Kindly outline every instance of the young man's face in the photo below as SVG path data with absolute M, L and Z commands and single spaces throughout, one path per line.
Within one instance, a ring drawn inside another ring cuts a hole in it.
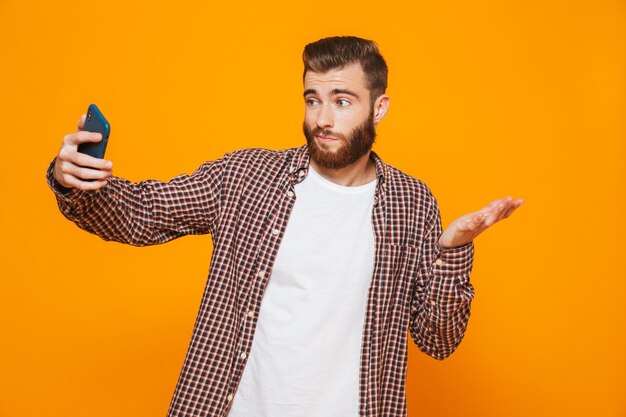
M 303 127 L 312 160 L 324 168 L 338 169 L 350 165 L 369 152 L 375 138 L 375 123 L 380 119 L 374 114 L 375 106 L 371 105 L 369 92 L 361 65 L 357 63 L 338 69 L 333 69 L 325 73 L 307 71 L 304 80 L 305 117 Z

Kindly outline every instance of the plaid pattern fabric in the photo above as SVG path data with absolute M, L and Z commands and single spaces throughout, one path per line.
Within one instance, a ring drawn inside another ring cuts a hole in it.
M 110 178 L 107 186 L 96 192 L 60 191 L 52 176 L 52 163 L 48 171 L 48 182 L 55 192 L 61 212 L 80 227 L 105 239 L 141 246 L 162 243 L 187 234 L 211 233 L 214 246 L 209 274 L 190 344 L 167 417 L 198 416 L 226 416 L 240 380 L 251 346 L 261 302 L 296 195 L 293 187 L 307 175 L 310 155 L 305 146 L 286 150 L 246 149 L 229 153 L 217 160 L 204 163 L 191 175 L 181 175 L 167 182 L 149 180 L 137 183 L 114 177 Z M 407 332 L 420 350 L 437 359 L 447 358 L 461 342 L 467 326 L 474 289 L 469 281 L 474 251 L 472 242 L 459 248 L 440 250 L 437 242 L 442 230 L 437 202 L 425 184 L 384 163 L 376 153 L 371 152 L 378 178 L 372 217 L 375 239 L 375 266 L 368 294 L 360 357 L 359 394 L 359 416 L 378 417 L 406 417 L 405 378 L 407 359 Z

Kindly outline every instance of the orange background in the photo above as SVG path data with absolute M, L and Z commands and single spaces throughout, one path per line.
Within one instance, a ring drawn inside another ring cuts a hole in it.
M 390 164 L 426 181 L 439 200 L 444 223 L 507 194 L 527 200 L 515 215 L 477 238 L 473 282 L 477 291 L 467 336 L 455 354 L 441 363 L 410 347 L 407 393 L 409 416 L 626 416 L 626 275 L 621 265 L 625 251 L 625 97 L 626 7 L 624 1 L 463 1 L 437 2 L 320 1 L 312 3 L 179 1 L 157 5 L 148 1 L 34 1 L 0 0 L 0 136 L 2 140 L 1 188 L 0 407 L 1 417 L 64 416 L 165 416 L 186 351 L 209 265 L 211 237 L 186 237 L 166 245 L 141 249 L 105 242 L 76 228 L 62 217 L 44 180 L 45 168 L 90 102 L 97 103 L 113 126 L 107 157 L 115 162 L 115 174 L 135 180 L 149 178 L 167 179 L 236 148 L 257 146 L 277 149 L 304 144 L 300 128 L 303 115 L 300 55 L 304 44 L 334 34 L 352 34 L 377 40 L 390 67 L 390 113 L 381 124 L 375 150 Z

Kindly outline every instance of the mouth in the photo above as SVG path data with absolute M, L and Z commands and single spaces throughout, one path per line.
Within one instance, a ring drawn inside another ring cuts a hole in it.
M 325 143 L 329 143 L 337 140 L 336 138 L 329 136 L 316 135 L 316 137 L 320 142 Z

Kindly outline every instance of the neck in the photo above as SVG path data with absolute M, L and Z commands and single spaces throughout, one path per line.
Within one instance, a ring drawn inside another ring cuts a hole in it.
M 371 150 L 355 162 L 343 168 L 336 169 L 326 168 L 320 166 L 312 160 L 310 162 L 316 172 L 328 180 L 343 186 L 358 186 L 366 184 L 372 181 L 376 178 L 376 171 L 374 162 L 369 158 Z

